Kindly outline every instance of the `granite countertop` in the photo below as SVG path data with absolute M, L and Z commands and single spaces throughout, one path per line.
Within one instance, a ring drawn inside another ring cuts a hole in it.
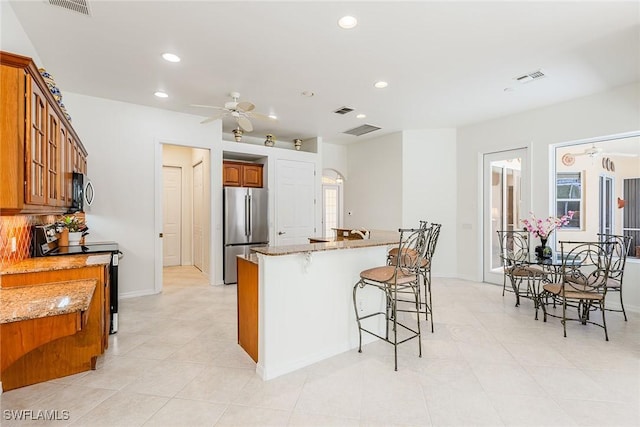
M 313 243 L 296 245 L 268 246 L 252 248 L 254 252 L 265 255 L 270 256 L 286 255 L 298 253 L 323 251 L 344 249 L 348 249 L 377 246 L 392 245 L 398 244 L 399 237 L 399 233 L 394 231 L 370 230 L 370 239 L 338 240 L 330 238 L 330 241 L 321 243 Z
M 66 314 L 78 311 L 84 311 L 88 309 L 97 284 L 97 280 L 77 280 L 73 281 L 0 289 L 0 324 Z
M 111 260 L 111 254 L 85 254 L 58 256 L 28 258 L 11 265 L 7 266 L 0 270 L 0 276 L 4 275 L 37 272 L 61 270 L 79 268 L 94 265 L 109 265 Z

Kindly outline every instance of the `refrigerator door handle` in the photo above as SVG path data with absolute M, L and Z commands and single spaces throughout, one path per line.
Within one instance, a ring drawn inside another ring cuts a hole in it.
M 249 236 L 248 228 L 249 216 L 248 211 L 249 203 L 248 199 L 249 195 L 245 194 L 244 199 L 244 226 L 245 236 Z
M 252 197 L 253 196 L 249 195 L 247 196 L 248 200 L 248 205 L 247 210 L 248 220 L 247 225 L 248 223 L 248 236 L 251 236 L 252 232 Z

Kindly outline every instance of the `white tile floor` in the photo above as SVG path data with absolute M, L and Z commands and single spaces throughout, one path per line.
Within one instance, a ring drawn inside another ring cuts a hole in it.
M 351 351 L 266 383 L 256 376 L 254 363 L 236 344 L 235 286 L 212 287 L 192 268 L 166 268 L 164 294 L 120 301 L 120 333 L 111 337 L 109 351 L 100 359 L 97 370 L 0 394 L 3 426 L 23 425 L 124 426 L 306 426 L 475 425 L 640 426 L 640 316 L 632 313 L 627 323 L 619 313 L 608 313 L 610 341 L 606 343 L 601 328 L 571 324 L 565 339 L 558 319 L 534 321 L 532 303 L 526 300 L 516 309 L 512 293 L 502 297 L 500 287 L 453 279 L 434 279 L 435 334 L 423 334 L 423 358 L 418 358 L 415 340 L 400 346 L 399 372 L 393 372 L 393 347 L 380 341 L 366 346 L 361 354 Z M 69 421 L 19 423 L 8 419 L 5 410 L 69 410 Z

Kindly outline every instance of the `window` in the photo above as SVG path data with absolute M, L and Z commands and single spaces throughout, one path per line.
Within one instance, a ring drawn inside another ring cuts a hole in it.
M 573 172 L 567 173 L 563 172 L 556 175 L 556 216 L 560 217 L 566 214 L 570 211 L 574 211 L 574 216 L 567 225 L 563 226 L 564 229 L 581 229 L 581 214 L 583 201 L 582 196 L 582 176 L 581 172 Z

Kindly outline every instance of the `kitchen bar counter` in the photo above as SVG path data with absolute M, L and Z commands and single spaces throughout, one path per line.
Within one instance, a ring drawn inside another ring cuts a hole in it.
M 269 246 L 252 248 L 253 251 L 263 255 L 272 256 L 290 255 L 299 253 L 328 251 L 342 249 L 349 249 L 369 247 L 394 245 L 398 243 L 399 233 L 391 231 L 371 230 L 369 239 L 340 240 L 333 238 L 327 238 L 325 242 L 295 245 L 275 246 Z
M 88 309 L 97 284 L 97 280 L 76 280 L 72 281 L 46 284 L 35 286 L 13 287 L 0 290 L 0 324 L 34 319 L 71 313 L 79 311 L 84 312 Z
M 241 306 L 247 318 L 257 316 L 257 323 L 243 325 L 239 317 L 239 333 L 251 332 L 248 336 L 253 339 L 257 327 L 257 352 L 253 350 L 252 341 L 242 342 L 243 334 L 239 338 L 240 343 L 255 360 L 257 355 L 256 373 L 264 379 L 268 380 L 358 347 L 358 330 L 352 295 L 361 271 L 386 264 L 388 250 L 398 245 L 399 233 L 387 231 L 371 231 L 371 239 L 337 240 L 321 243 L 254 248 L 258 260 L 257 279 L 257 308 L 253 303 Z M 357 310 L 365 313 L 385 310 L 385 299 L 383 293 L 364 288 L 359 299 Z M 245 286 L 256 279 L 244 280 L 238 276 L 239 301 L 251 301 L 256 292 Z M 384 335 L 385 326 L 382 316 L 370 320 L 369 328 Z M 376 340 L 374 336 L 363 336 L 363 345 Z M 249 297 L 240 297 L 240 291 L 250 289 Z M 241 258 L 238 265 L 243 263 L 245 267 L 252 267 Z
M 94 265 L 109 265 L 111 260 L 111 255 L 106 253 L 105 254 L 79 255 L 71 255 L 59 257 L 44 257 L 28 258 L 0 269 L 0 289 L 2 286 L 2 275 L 30 273 L 73 269 L 77 268 L 81 268 Z

